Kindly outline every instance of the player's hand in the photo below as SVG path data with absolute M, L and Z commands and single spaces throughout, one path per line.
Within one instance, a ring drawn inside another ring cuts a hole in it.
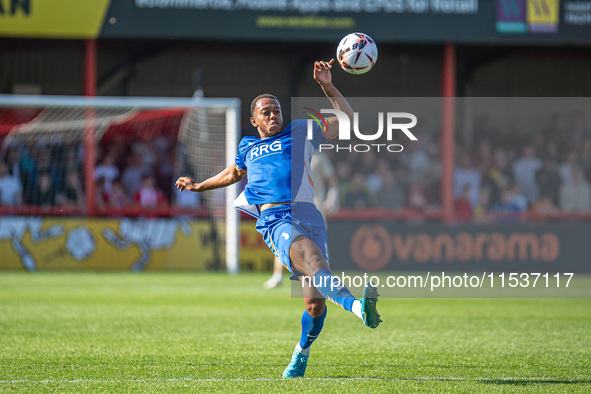
M 316 61 L 314 64 L 314 79 L 322 86 L 326 85 L 331 83 L 332 78 L 331 77 L 331 70 L 334 59 L 332 59 L 328 62 L 324 61 Z
M 192 191 L 197 191 L 197 187 L 198 183 L 193 180 L 192 178 L 188 177 L 181 177 L 176 181 L 175 185 L 181 192 L 185 190 Z

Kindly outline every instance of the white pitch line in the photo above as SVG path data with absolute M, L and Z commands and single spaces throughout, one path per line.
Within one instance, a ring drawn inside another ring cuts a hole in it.
M 58 384 L 69 383 L 130 383 L 153 382 L 157 383 L 192 382 L 198 383 L 215 382 L 251 382 L 270 381 L 287 380 L 283 378 L 218 378 L 189 378 L 149 379 L 81 379 L 44 379 L 40 380 L 28 379 L 0 380 L 0 384 L 38 383 L 49 384 L 60 383 Z M 504 377 L 492 378 L 476 377 L 472 378 L 462 377 L 396 377 L 390 378 L 368 377 L 345 377 L 341 378 L 333 377 L 313 377 L 304 379 L 307 381 L 314 380 L 337 380 L 354 381 L 358 380 L 365 381 L 393 381 L 400 380 L 431 381 L 476 381 L 483 382 L 506 381 L 515 381 L 519 382 L 526 381 L 533 381 L 537 382 L 552 381 L 561 378 L 555 377 Z

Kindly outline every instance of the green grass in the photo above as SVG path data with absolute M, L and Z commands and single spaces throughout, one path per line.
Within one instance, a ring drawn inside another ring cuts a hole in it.
M 591 299 L 382 299 L 379 304 L 384 322 L 377 330 L 368 329 L 356 318 L 331 304 L 322 335 L 313 346 L 306 379 L 283 380 L 281 376 L 299 336 L 299 322 L 303 300 L 291 298 L 289 285 L 270 291 L 261 290 L 264 274 L 227 275 L 220 273 L 35 273 L 0 272 L 0 392 L 130 392 L 261 391 L 364 392 L 423 391 L 470 392 L 591 392 Z

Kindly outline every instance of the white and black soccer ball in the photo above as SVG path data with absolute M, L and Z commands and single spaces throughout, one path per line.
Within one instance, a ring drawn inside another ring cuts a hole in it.
M 376 62 L 378 57 L 378 49 L 373 39 L 367 34 L 356 32 L 347 35 L 341 40 L 337 48 L 337 60 L 342 68 L 347 72 L 353 74 L 362 74 L 367 72 L 372 69 Z

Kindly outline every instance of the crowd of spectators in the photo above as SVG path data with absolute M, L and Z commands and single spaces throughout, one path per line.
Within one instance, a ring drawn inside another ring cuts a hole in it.
M 543 130 L 528 130 L 517 120 L 505 127 L 484 116 L 474 123 L 470 139 L 458 138 L 455 148 L 454 192 L 456 216 L 459 222 L 496 220 L 509 221 L 519 220 L 526 211 L 543 214 L 562 212 L 591 212 L 591 130 L 587 127 L 583 113 L 578 111 L 570 115 L 556 114 Z M 438 129 L 420 131 L 417 141 L 406 141 L 402 152 L 394 153 L 372 150 L 367 152 L 325 151 L 336 170 L 340 192 L 340 207 L 348 209 L 380 208 L 394 211 L 404 209 L 419 212 L 438 211 L 441 207 L 441 165 Z M 120 209 L 131 206 L 150 208 L 169 206 L 198 207 L 200 202 L 198 193 L 180 193 L 173 187 L 176 143 L 170 136 L 159 136 L 146 142 L 124 137 L 99 145 L 93 179 L 95 187 L 94 204 L 101 211 L 110 208 Z M 0 160 L 0 205 L 7 206 L 76 207 L 82 209 L 87 205 L 83 164 L 84 148 L 81 142 L 53 142 L 41 139 L 30 142 L 5 139 L 1 141 Z
M 541 130 L 526 130 L 520 122 L 514 121 L 506 128 L 496 124 L 487 116 L 480 118 L 473 126 L 472 139 L 468 141 L 458 138 L 455 148 L 456 152 L 453 187 L 457 221 L 464 222 L 497 220 L 506 221 L 518 221 L 526 211 L 542 214 L 551 214 L 561 212 L 585 212 L 591 210 L 591 130 L 586 126 L 584 113 L 577 111 L 567 116 L 560 114 L 553 115 L 547 127 Z M 418 136 L 419 141 L 405 143 L 403 153 L 378 153 L 372 150 L 361 153 L 337 152 L 333 149 L 326 151 L 336 168 L 340 183 L 341 207 L 354 209 L 375 207 L 396 210 L 404 208 L 422 212 L 440 209 L 440 193 L 441 165 L 438 130 L 424 131 Z
M 54 206 L 83 208 L 85 203 L 83 184 L 81 178 L 82 170 L 81 149 L 79 144 L 62 142 L 56 143 L 40 139 L 34 142 L 14 141 L 6 137 L 2 142 L 0 153 L 0 206 L 36 206 L 44 208 Z
M 84 164 L 84 148 L 80 141 L 73 143 L 38 141 L 18 141 L 3 139 L 0 154 L 0 206 L 34 206 L 42 208 L 59 207 L 69 207 L 83 209 L 87 206 Z M 131 206 L 139 206 L 147 209 L 169 206 L 173 190 L 174 145 L 172 139 L 167 137 L 159 137 L 146 142 L 139 142 L 132 139 L 99 145 L 97 154 L 98 160 L 92 176 L 94 184 L 94 203 L 99 212 L 109 208 L 121 209 Z M 194 200 L 184 201 L 185 205 L 197 205 Z
M 173 189 L 174 145 L 173 141 L 170 137 L 160 136 L 148 141 L 119 141 L 103 145 L 100 148 L 98 163 L 95 168 L 93 177 L 95 182 L 95 205 L 100 211 L 109 208 L 119 209 L 131 206 L 137 206 L 148 209 L 167 207 L 171 204 Z

